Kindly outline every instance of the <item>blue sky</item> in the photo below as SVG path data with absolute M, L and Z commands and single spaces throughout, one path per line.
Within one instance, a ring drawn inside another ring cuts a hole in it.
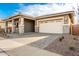
M 63 11 L 67 10 L 71 10 L 72 9 L 71 6 L 72 4 L 58 3 L 0 3 L 0 19 L 5 19 L 10 16 L 17 14 L 20 12 L 27 15 L 33 16 L 37 16 L 49 14 Z
M 20 9 L 20 4 L 18 3 L 0 3 L 0 18 L 3 18 L 1 19 L 6 18 L 10 16 L 14 14 L 13 13 L 17 10 Z M 45 5 L 47 3 L 24 3 L 23 5 L 27 7 L 27 6 L 32 5 L 38 4 Z
M 18 4 L 7 4 L 3 3 L 1 4 L 0 2 L 0 15 L 2 14 L 2 16 L 0 16 L 2 19 L 3 18 L 7 17 L 11 15 L 12 15 L 12 13 L 16 10 L 14 9 L 18 9 L 19 8 Z

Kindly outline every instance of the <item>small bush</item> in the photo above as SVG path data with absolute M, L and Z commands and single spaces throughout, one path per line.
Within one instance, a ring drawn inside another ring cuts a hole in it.
M 64 39 L 64 36 L 62 36 L 62 39 Z
M 0 36 L 2 37 L 6 37 L 8 35 L 6 34 L 4 29 L 0 29 Z
M 60 43 L 64 38 L 64 36 L 63 36 L 59 38 Z
M 5 33 L 5 30 L 4 29 L 0 29 L 0 34 L 1 34 Z
M 77 38 L 73 38 L 75 40 L 79 40 Z
M 73 47 L 69 47 L 69 50 L 74 51 L 76 49 Z

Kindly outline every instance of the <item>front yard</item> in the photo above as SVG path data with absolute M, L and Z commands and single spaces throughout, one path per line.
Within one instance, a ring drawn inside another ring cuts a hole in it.
M 77 36 L 66 34 L 62 35 L 58 34 L 51 34 L 37 33 L 27 33 L 22 35 L 14 34 L 9 34 L 11 35 L 7 34 L 11 37 L 6 39 L 7 38 L 2 39 L 4 38 L 1 39 L 0 37 L 0 49 L 2 49 L 0 53 L 0 55 L 7 55 L 7 54 L 11 56 L 24 56 L 31 55 L 29 56 L 33 55 L 31 56 L 36 55 L 46 56 L 51 55 L 49 56 L 53 55 L 56 56 L 56 55 L 71 56 L 79 56 L 79 36 Z
M 43 49 L 53 52 L 66 56 L 79 56 L 79 36 L 67 35 L 62 35 L 64 36 L 54 41 L 46 47 Z

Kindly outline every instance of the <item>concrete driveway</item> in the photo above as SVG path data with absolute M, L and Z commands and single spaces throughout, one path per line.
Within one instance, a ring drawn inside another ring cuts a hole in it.
M 52 41 L 60 37 L 61 35 L 57 35 L 57 34 L 41 34 L 41 33 L 27 33 L 22 35 L 17 35 L 17 34 L 14 35 L 14 34 L 11 34 L 12 38 L 9 38 L 9 39 L 0 39 L 0 48 L 3 52 L 0 53 L 3 53 L 1 55 L 3 54 L 3 55 L 14 55 L 17 56 L 18 55 L 19 56 L 19 55 L 22 55 L 22 56 L 27 56 L 27 55 L 30 55 L 31 56 L 31 55 L 39 55 L 40 56 L 40 55 L 44 55 L 47 56 L 47 55 L 60 55 L 55 53 L 51 53 L 52 52 L 46 51 L 46 50 L 43 50 L 43 48 L 44 48 L 49 45 L 48 44 L 50 44 Z M 36 52 L 36 51 L 38 51 Z M 40 48 L 41 48 L 41 49 Z M 6 52 L 6 53 L 5 52 Z M 35 53 L 34 52 L 35 52 Z M 4 54 L 5 53 L 5 54 Z

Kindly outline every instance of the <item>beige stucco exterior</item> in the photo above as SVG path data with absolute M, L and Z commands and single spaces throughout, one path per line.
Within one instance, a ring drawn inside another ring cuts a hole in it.
M 57 26 L 57 21 L 60 24 L 61 24 L 60 27 L 64 28 L 62 30 L 58 30 L 61 31 L 62 33 L 71 33 L 72 32 L 72 25 L 74 22 L 73 22 L 74 21 L 74 12 L 73 11 L 63 12 L 62 13 L 56 13 L 57 14 L 45 15 L 45 16 L 39 16 L 39 17 L 30 17 L 30 16 L 26 16 L 22 14 L 20 14 L 10 17 L 6 21 L 8 25 L 6 27 L 13 27 L 11 28 L 11 33 L 17 32 L 16 33 L 21 33 L 21 34 L 26 32 L 39 32 L 40 24 L 42 24 L 42 23 L 47 23 L 47 22 L 49 23 L 49 28 L 50 28 L 53 24 L 54 23 L 54 26 L 53 27 L 56 27 Z M 50 31 L 49 29 L 47 31 Z M 50 26 L 50 24 L 52 25 Z M 5 30 L 7 30 L 7 28 Z M 56 24 L 56 25 L 55 25 Z M 17 27 L 17 28 L 16 28 Z M 54 29 L 55 30 L 55 29 Z M 52 30 L 51 31 L 52 31 Z M 53 32 L 54 32 L 54 31 Z

